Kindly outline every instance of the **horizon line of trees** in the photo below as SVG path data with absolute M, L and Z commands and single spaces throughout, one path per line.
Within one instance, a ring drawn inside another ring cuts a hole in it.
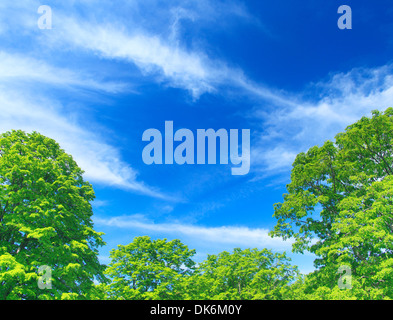
M 136 237 L 129 245 L 120 245 L 110 253 L 111 261 L 107 267 L 98 262 L 98 249 L 105 245 L 101 233 L 94 230 L 91 203 L 95 197 L 92 185 L 83 179 L 83 173 L 71 156 L 65 153 L 55 141 L 36 132 L 28 134 L 18 129 L 0 135 L 0 300 L 13 299 L 151 299 L 169 300 L 184 299 L 206 300 L 269 299 L 393 299 L 393 109 L 389 108 L 383 112 L 374 110 L 371 117 L 364 117 L 336 136 L 334 141 L 327 141 L 321 146 L 315 146 L 297 155 L 291 173 L 291 180 L 281 202 L 274 205 L 274 217 L 278 220 L 270 236 L 294 239 L 292 251 L 296 253 L 310 252 L 316 255 L 314 272 L 303 276 L 284 253 L 275 253 L 267 249 L 234 249 L 232 253 L 224 251 L 216 255 L 209 255 L 206 260 L 197 265 L 192 259 L 195 253 L 177 239 L 170 241 L 163 239 L 153 240 L 146 236 Z

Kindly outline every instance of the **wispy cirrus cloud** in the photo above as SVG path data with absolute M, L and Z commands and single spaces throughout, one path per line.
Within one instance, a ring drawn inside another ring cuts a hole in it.
M 116 148 L 100 140 L 99 135 L 90 132 L 75 121 L 71 120 L 78 112 L 73 110 L 73 115 L 67 115 L 63 104 L 47 96 L 48 88 L 56 87 L 66 91 L 71 88 L 86 89 L 114 94 L 125 91 L 127 85 L 123 83 L 104 81 L 90 75 L 88 71 L 69 69 L 65 66 L 58 67 L 61 58 L 56 62 L 51 56 L 65 48 L 71 54 L 84 53 L 107 60 L 118 60 L 137 67 L 144 76 L 152 77 L 166 85 L 189 90 L 195 99 L 205 92 L 215 92 L 221 86 L 229 83 L 247 89 L 250 83 L 240 70 L 228 67 L 225 62 L 208 57 L 201 49 L 196 51 L 184 48 L 179 40 L 179 21 L 186 19 L 202 19 L 196 12 L 202 8 L 212 8 L 209 2 L 185 8 L 178 4 L 170 9 L 173 19 L 169 19 L 168 27 L 171 32 L 165 36 L 148 32 L 142 27 L 131 32 L 128 28 L 112 22 L 114 17 L 110 10 L 105 18 L 101 15 L 104 11 L 94 7 L 93 11 L 105 21 L 98 22 L 88 14 L 83 19 L 78 15 L 69 15 L 70 7 L 61 5 L 54 10 L 53 29 L 42 32 L 37 29 L 36 22 L 38 16 L 36 10 L 41 3 L 30 0 L 27 6 L 17 6 L 21 12 L 19 16 L 15 16 L 14 28 L 23 34 L 29 34 L 29 41 L 35 40 L 46 48 L 42 56 L 45 60 L 34 58 L 34 50 L 31 55 L 16 53 L 19 48 L 12 46 L 12 54 L 7 50 L 8 40 L 3 43 L 4 47 L 0 53 L 0 81 L 3 91 L 1 98 L 4 106 L 3 128 L 21 128 L 27 131 L 37 130 L 56 139 L 75 157 L 86 172 L 86 176 L 97 182 L 139 192 L 159 198 L 170 198 L 136 180 L 137 173 L 131 166 L 123 162 Z M 247 17 L 244 7 L 233 5 L 231 14 Z M 85 10 L 93 8 L 94 2 L 85 2 Z M 11 13 L 10 8 L 5 8 L 1 16 Z M 271 93 L 266 90 L 266 97 L 271 98 Z M 220 7 L 223 15 L 225 6 Z M 112 2 L 106 2 L 107 6 Z
M 2 132 L 14 129 L 21 129 L 28 132 L 37 131 L 56 140 L 66 152 L 70 153 L 85 172 L 85 177 L 92 182 L 119 188 L 162 199 L 175 201 L 174 199 L 143 183 L 137 178 L 138 172 L 128 164 L 124 162 L 118 149 L 106 142 L 103 136 L 89 129 L 75 112 L 67 112 L 66 106 L 46 93 L 55 87 L 67 92 L 71 89 L 86 89 L 97 92 L 102 92 L 114 94 L 124 91 L 126 86 L 120 83 L 100 81 L 86 73 L 53 66 L 44 61 L 28 57 L 21 54 L 11 54 L 0 50 L 0 127 Z
M 85 172 L 85 177 L 91 182 L 135 192 L 157 198 L 175 201 L 174 199 L 149 186 L 138 180 L 138 172 L 128 164 L 121 160 L 120 152 L 116 148 L 105 142 L 105 139 L 100 135 L 91 131 L 84 129 L 82 125 L 58 111 L 64 108 L 57 102 L 44 97 L 37 98 L 30 92 L 24 92 L 22 96 L 19 90 L 13 90 L 0 84 L 0 127 L 2 132 L 14 129 L 20 129 L 28 132 L 37 131 L 51 138 L 55 139 L 66 152 L 72 155 L 79 165 Z
M 345 73 L 332 73 L 327 80 L 311 84 L 302 94 L 298 94 L 297 102 L 292 106 L 279 105 L 268 113 L 262 108 L 258 108 L 253 111 L 253 116 L 261 120 L 261 133 L 256 141 L 252 157 L 253 163 L 264 176 L 289 171 L 297 153 L 306 151 L 314 145 L 320 145 L 328 139 L 332 140 L 337 133 L 344 131 L 347 126 L 357 121 L 363 116 L 369 116 L 374 109 L 383 110 L 389 107 L 393 107 L 393 63 L 382 66 L 373 68 L 355 68 Z M 304 96 L 314 97 L 312 99 Z
M 156 223 L 145 216 L 140 214 L 128 215 L 105 218 L 101 217 L 94 217 L 94 223 L 101 227 L 112 227 L 118 229 L 131 230 L 135 230 L 140 234 L 146 233 L 151 234 L 163 234 L 167 237 L 168 236 L 180 237 L 186 241 L 203 243 L 213 245 L 226 245 L 244 247 L 251 247 L 268 248 L 276 250 L 286 250 L 290 251 L 293 241 L 289 240 L 285 241 L 280 238 L 272 238 L 268 235 L 269 230 L 261 228 L 253 228 L 238 226 L 228 226 L 210 227 L 179 223 L 180 222 L 166 223 Z
M 20 54 L 12 54 L 4 51 L 0 51 L 0 82 L 7 86 L 16 85 L 19 83 L 25 84 L 29 82 L 35 85 L 38 83 L 51 86 L 87 88 L 91 90 L 100 91 L 114 94 L 126 91 L 128 86 L 124 83 L 118 82 L 110 82 L 96 79 L 87 73 L 79 70 L 78 72 L 69 69 L 54 66 L 44 61 Z
M 147 30 L 144 25 L 133 28 L 114 22 L 108 22 L 107 16 L 102 23 L 94 20 L 72 18 L 63 15 L 59 16 L 56 32 L 47 33 L 41 40 L 54 47 L 66 45 L 68 49 L 86 51 L 98 56 L 103 59 L 130 63 L 130 73 L 133 73 L 133 66 L 137 67 L 144 77 L 148 77 L 161 84 L 189 91 L 193 98 L 198 99 L 203 93 L 219 93 L 224 87 L 229 86 L 246 95 L 252 95 L 273 103 L 279 103 L 293 106 L 294 102 L 287 95 L 260 84 L 254 82 L 246 76 L 240 68 L 232 66 L 218 57 L 213 57 L 205 52 L 203 47 L 195 47 L 189 48 L 184 45 L 184 40 L 179 35 L 179 24 L 181 19 L 193 19 L 194 15 L 182 7 L 173 7 L 171 13 L 173 18 L 165 22 L 168 27 L 168 32 L 157 31 L 153 32 Z
M 212 92 L 214 88 L 210 79 L 210 75 L 203 62 L 202 56 L 198 54 L 187 53 L 176 47 L 172 47 L 164 43 L 158 36 L 148 36 L 140 33 L 132 35 L 119 31 L 112 26 L 90 25 L 83 25 L 71 20 L 66 23 L 67 27 L 64 31 L 64 36 L 60 37 L 75 46 L 90 50 L 95 53 L 99 54 L 106 59 L 124 60 L 134 64 L 146 75 L 154 75 L 164 81 L 168 81 L 171 86 L 183 88 L 190 91 L 196 97 L 205 92 Z
M 261 102 L 262 107 L 243 111 L 261 122 L 254 132 L 260 130 L 260 134 L 253 142 L 251 162 L 254 170 L 263 175 L 288 172 L 296 154 L 324 141 L 344 129 L 348 125 L 375 108 L 383 109 L 389 106 L 392 99 L 392 65 L 369 69 L 364 68 L 354 69 L 346 73 L 336 73 L 326 80 L 312 84 L 301 93 L 291 93 L 271 88 L 253 81 L 239 68 L 232 66 L 221 58 L 209 55 L 202 46 L 187 45 L 182 32 L 182 21 L 212 21 L 226 15 L 238 16 L 251 21 L 253 17 L 244 6 L 228 1 L 217 4 L 207 1 L 182 3 L 178 1 L 169 6 L 161 6 L 156 4 L 151 12 L 144 11 L 152 2 L 131 1 L 122 6 L 110 1 L 104 1 L 101 6 L 96 8 L 94 1 L 87 1 L 74 8 L 66 3 L 58 5 L 53 31 L 35 34 L 37 39 L 55 53 L 64 49 L 74 53 L 80 52 L 102 60 L 121 62 L 123 66 L 128 64 L 132 73 L 137 68 L 143 76 L 168 86 L 179 88 L 189 91 L 195 100 L 204 93 L 225 94 L 227 86 L 235 88 L 237 94 L 243 94 Z M 8 69 L 8 79 L 23 78 L 62 85 L 88 87 L 109 92 L 120 92 L 123 84 L 100 81 L 74 71 L 42 64 L 43 76 L 27 66 L 38 62 L 32 59 L 15 58 L 5 55 L 8 60 L 19 59 L 22 67 L 12 70 Z M 117 176 L 130 180 L 134 179 L 134 172 L 126 168 L 124 173 L 119 167 Z M 33 6 L 31 15 L 24 9 L 22 17 L 28 16 L 30 21 L 36 21 L 37 15 Z M 123 164 L 125 168 L 130 167 L 119 161 L 103 161 Z M 37 5 L 37 1 L 29 0 L 31 5 Z M 106 172 L 101 168 L 97 168 L 96 172 Z M 120 184 L 121 178 L 113 180 Z M 77 12 L 82 8 L 83 16 Z M 21 23 L 21 27 L 26 27 L 26 23 Z M 224 7 L 223 3 L 232 5 Z M 120 14 L 123 10 L 126 14 Z
M 110 250 L 120 244 L 124 245 L 132 242 L 135 237 L 147 235 L 153 238 L 179 239 L 191 249 L 196 249 L 196 254 L 194 260 L 197 262 L 201 262 L 207 258 L 209 254 L 217 254 L 224 251 L 231 252 L 235 248 L 256 248 L 261 249 L 266 248 L 275 252 L 281 252 L 285 251 L 292 260 L 295 266 L 300 264 L 297 262 L 302 262 L 300 269 L 301 272 L 306 273 L 313 271 L 313 262 L 316 256 L 307 252 L 300 258 L 291 252 L 292 249 L 293 239 L 284 240 L 280 238 L 271 238 L 268 234 L 269 230 L 262 228 L 253 228 L 242 226 L 205 226 L 193 224 L 186 224 L 178 221 L 168 222 L 157 222 L 150 219 L 144 214 L 138 214 L 108 217 L 100 216 L 96 214 L 93 218 L 93 222 L 98 230 L 103 230 L 108 237 L 108 247 L 105 251 L 101 252 L 100 259 L 103 263 L 111 263 L 109 255 Z
M 153 1 L 102 1 L 98 7 L 95 1 L 91 1 L 53 4 L 53 30 L 38 30 L 37 25 L 39 1 L 29 0 L 25 6 L 18 5 L 16 9 L 6 6 L 0 14 L 0 18 L 8 19 L 13 16 L 13 27 L 10 31 L 20 34 L 29 34 L 29 41 L 35 40 L 35 44 L 55 53 L 62 55 L 66 52 L 75 53 L 86 53 L 107 60 L 113 60 L 130 63 L 130 73 L 134 76 L 133 66 L 137 67 L 143 76 L 167 86 L 184 89 L 190 92 L 193 98 L 198 99 L 203 93 L 219 93 L 227 86 L 235 88 L 238 94 L 242 92 L 245 96 L 250 94 L 273 103 L 282 103 L 293 106 L 293 102 L 287 95 L 268 87 L 254 82 L 245 75 L 241 69 L 230 64 L 220 57 L 211 56 L 195 35 L 192 46 L 187 39 L 190 29 L 184 34 L 182 25 L 184 21 L 193 21 L 197 29 L 206 26 L 218 28 L 217 23 L 223 24 L 223 28 L 230 28 L 227 21 L 231 21 L 236 18 L 256 26 L 262 26 L 261 21 L 254 17 L 244 4 L 233 1 L 175 1 L 168 5 L 161 5 Z M 11 39 L 3 44 L 10 44 Z M 73 76 L 68 74 L 68 80 Z M 107 83 L 109 89 L 111 84 Z

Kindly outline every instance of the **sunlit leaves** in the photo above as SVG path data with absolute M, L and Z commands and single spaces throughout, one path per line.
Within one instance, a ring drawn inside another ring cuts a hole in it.
M 347 128 L 345 132 L 338 134 L 334 143 L 329 141 L 320 147 L 316 146 L 305 153 L 299 154 L 294 162 L 291 177 L 291 182 L 287 187 L 288 193 L 284 195 L 284 201 L 275 205 L 275 216 L 278 222 L 271 234 L 275 236 L 295 237 L 294 251 L 303 252 L 308 249 L 319 257 L 314 261 L 318 270 L 306 279 L 306 289 L 315 297 L 342 297 L 343 293 L 337 288 L 337 269 L 344 264 L 351 268 L 354 286 L 347 298 L 372 299 L 393 298 L 392 281 L 390 268 L 393 255 L 393 127 L 393 109 L 389 108 L 384 112 L 374 111 L 371 118 L 364 117 Z
M 104 244 L 99 233 L 93 230 L 91 202 L 94 198 L 94 192 L 90 184 L 83 180 L 83 173 L 71 156 L 64 152 L 55 141 L 37 133 L 26 134 L 22 130 L 3 133 L 0 138 L 0 246 L 4 249 L 0 261 L 8 265 L 8 269 L 0 268 L 1 299 L 41 299 L 82 298 L 87 296 L 95 278 L 103 279 L 103 267 L 98 263 L 97 248 Z M 37 287 L 38 269 L 42 264 L 52 268 L 52 289 L 43 290 Z
M 182 277 L 190 275 L 196 263 L 190 258 L 195 254 L 195 250 L 190 250 L 178 240 L 167 241 L 166 239 L 161 239 L 153 240 L 146 236 L 135 238 L 133 242 L 124 246 L 119 244 L 118 248 L 111 251 L 110 256 L 112 260 L 105 273 L 113 280 L 105 289 L 108 293 L 109 298 L 116 299 L 181 299 L 180 290 L 177 286 Z

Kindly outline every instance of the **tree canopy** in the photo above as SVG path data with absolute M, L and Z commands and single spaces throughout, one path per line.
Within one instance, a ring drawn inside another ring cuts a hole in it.
M 290 265 L 290 260 L 285 254 L 274 253 L 267 249 L 245 249 L 235 248 L 232 253 L 226 251 L 222 252 L 217 255 L 209 255 L 207 259 L 200 264 L 192 276 L 187 279 L 185 283 L 185 297 L 189 299 L 205 300 L 250 300 L 255 299 L 274 300 L 278 300 L 283 298 L 289 288 L 288 285 L 294 280 L 298 274 L 297 267 Z
M 285 254 L 273 253 L 269 250 L 247 249 L 234 248 L 233 254 L 225 251 L 217 255 L 209 255 L 207 259 L 200 264 L 196 264 L 191 258 L 195 254 L 195 250 L 191 250 L 177 239 L 169 242 L 165 239 L 152 240 L 149 236 L 135 237 L 133 242 L 125 246 L 120 245 L 110 253 L 111 262 L 105 272 L 111 280 L 110 284 L 98 286 L 98 296 L 102 299 L 134 299 L 199 300 L 282 299 L 289 289 L 288 284 L 295 280 L 298 273 L 297 267 L 290 265 L 290 260 Z
M 0 299 L 70 299 L 87 297 L 89 290 L 94 286 L 93 279 L 104 280 L 103 271 L 104 267 L 98 262 L 98 247 L 104 245 L 101 234 L 93 230 L 91 202 L 95 196 L 91 185 L 83 179 L 81 170 L 71 156 L 64 152 L 55 141 L 35 132 L 27 134 L 22 131 L 12 131 L 0 135 Z M 49 279 L 41 289 L 37 284 L 42 277 Z M 45 269 L 50 274 L 50 279 L 45 276 Z
M 287 186 L 287 192 L 284 196 L 284 201 L 275 205 L 275 217 L 279 220 L 271 234 L 286 238 L 293 237 L 296 241 L 293 247 L 294 252 L 314 252 L 318 257 L 314 263 L 318 270 L 309 276 L 308 287 L 309 292 L 317 290 L 336 289 L 339 276 L 337 272 L 340 267 L 345 266 L 349 268 L 355 287 L 362 289 L 355 294 L 355 289 L 350 292 L 355 298 L 374 299 L 393 298 L 392 284 L 393 246 L 392 176 L 393 172 L 393 109 L 389 108 L 385 112 L 373 111 L 372 118 L 364 117 L 346 128 L 345 132 L 338 134 L 334 142 L 328 141 L 321 147 L 316 146 L 296 157 L 291 174 L 291 182 Z
M 103 289 L 107 292 L 109 298 L 114 299 L 178 299 L 182 298 L 178 285 L 183 278 L 190 275 L 194 269 L 195 263 L 191 258 L 195 253 L 195 250 L 191 250 L 177 239 L 170 241 L 163 239 L 153 240 L 149 236 L 136 237 L 133 242 L 125 246 L 119 245 L 117 249 L 113 249 L 110 254 L 112 260 L 105 272 L 113 281 Z

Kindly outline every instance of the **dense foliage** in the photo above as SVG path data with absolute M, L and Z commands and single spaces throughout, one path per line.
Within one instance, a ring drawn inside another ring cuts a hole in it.
M 105 289 L 109 298 L 116 299 L 181 299 L 181 291 L 178 285 L 182 278 L 189 276 L 192 272 L 195 264 L 191 257 L 195 254 L 195 250 L 190 250 L 178 240 L 167 241 L 166 239 L 162 240 L 151 240 L 148 236 L 134 238 L 133 242 L 125 246 L 119 245 L 117 249 L 112 250 L 110 254 L 112 261 L 109 265 L 105 273 L 113 280 Z
M 217 255 L 209 255 L 206 261 L 197 266 L 190 258 L 196 253 L 178 240 L 173 240 L 168 243 L 166 239 L 153 241 L 147 236 L 135 238 L 133 242 L 125 246 L 118 246 L 118 249 L 110 251 L 112 260 L 105 273 L 112 279 L 110 284 L 97 286 L 100 293 L 99 297 L 106 299 L 192 299 L 203 300 L 212 299 L 217 300 L 258 299 L 279 299 L 284 297 L 287 290 L 289 290 L 288 284 L 293 281 L 298 273 L 297 268 L 289 264 L 289 259 L 283 254 L 274 254 L 268 250 L 247 249 L 243 250 L 236 248 L 233 253 L 223 252 Z
M 275 216 L 278 222 L 271 234 L 275 236 L 292 237 L 296 239 L 294 250 L 298 252 L 311 251 L 319 257 L 315 262 L 317 270 L 306 278 L 305 292 L 325 298 L 338 297 L 337 284 L 339 277 L 337 273 L 341 267 L 351 272 L 352 289 L 346 292 L 348 297 L 359 299 L 374 299 L 393 298 L 392 274 L 393 258 L 393 165 L 393 109 L 389 108 L 384 112 L 374 111 L 371 118 L 365 117 L 347 128 L 345 132 L 338 134 L 335 142 L 328 141 L 321 147 L 315 146 L 306 153 L 299 154 L 293 165 L 291 182 L 287 187 L 288 193 L 284 195 L 284 202 L 275 205 Z
M 94 279 L 103 280 L 103 268 L 98 261 L 98 247 L 104 244 L 99 233 L 94 231 L 91 217 L 93 212 L 89 201 L 94 200 L 94 193 L 91 185 L 83 180 L 81 170 L 72 158 L 62 150 L 56 142 L 37 133 L 27 134 L 21 131 L 14 131 L 0 135 L 0 299 L 59 299 L 86 298 L 94 284 Z M 51 282 L 47 283 L 41 279 L 47 267 L 51 268 Z M 40 280 L 52 290 L 41 290 L 37 284 Z
M 217 255 L 209 255 L 207 259 L 200 264 L 192 276 L 184 281 L 185 285 L 183 298 L 187 299 L 206 300 L 210 299 L 217 300 L 241 300 L 264 299 L 275 300 L 284 298 L 289 289 L 288 285 L 295 279 L 298 274 L 297 267 L 289 265 L 290 260 L 285 254 L 273 253 L 267 249 L 248 249 L 242 250 L 236 247 L 232 253 L 224 251 Z

